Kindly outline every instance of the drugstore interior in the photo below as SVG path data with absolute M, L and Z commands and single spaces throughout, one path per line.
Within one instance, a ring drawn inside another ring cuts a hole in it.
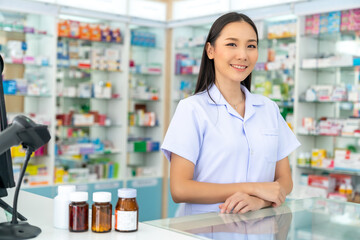
M 168 125 L 179 100 L 191 95 L 195 86 L 205 39 L 212 22 L 225 12 L 234 11 L 245 13 L 255 21 L 259 32 L 259 59 L 253 74 L 252 92 L 267 96 L 277 103 L 283 116 L 302 144 L 289 158 L 295 187 L 288 197 L 294 199 L 318 196 L 360 203 L 360 2 L 355 0 L 312 0 L 243 1 L 227 0 L 205 1 L 167 0 L 162 1 L 130 0 L 87 1 L 86 5 L 80 0 L 11 0 L 0 0 L 0 52 L 5 62 L 3 78 L 6 105 L 9 123 L 17 114 L 24 114 L 36 122 L 47 125 L 52 137 L 49 143 L 35 152 L 26 171 L 21 189 L 52 198 L 57 195 L 57 186 L 64 184 L 75 184 L 77 189 L 89 192 L 107 191 L 112 193 L 112 204 L 116 205 L 118 188 L 127 187 L 138 189 L 139 220 L 144 221 L 174 216 L 178 206 L 172 201 L 169 191 L 169 165 L 159 149 Z M 18 178 L 25 154 L 19 145 L 10 149 L 13 161 L 14 179 Z

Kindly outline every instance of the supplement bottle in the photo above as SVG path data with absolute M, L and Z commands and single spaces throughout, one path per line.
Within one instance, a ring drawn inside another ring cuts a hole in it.
M 91 229 L 93 232 L 102 233 L 111 231 L 112 225 L 112 210 L 111 197 L 111 193 L 109 192 L 96 192 L 94 193 L 93 194 L 93 200 L 94 204 L 92 206 L 92 225 Z
M 139 209 L 136 201 L 136 197 L 137 193 L 136 189 L 125 188 L 121 189 L 118 189 L 118 201 L 115 210 L 115 230 L 121 232 L 132 232 L 138 230 L 138 213 Z
M 71 192 L 75 192 L 76 188 L 74 185 L 66 185 L 62 186 L 58 186 L 58 194 L 54 199 L 54 219 L 53 223 L 55 228 L 64 229 L 68 229 L 69 223 L 69 214 L 70 194 Z
M 74 232 L 81 232 L 88 231 L 88 218 L 89 206 L 87 202 L 88 200 L 88 193 L 86 192 L 74 192 L 70 194 L 70 199 L 71 203 L 69 205 L 69 231 Z

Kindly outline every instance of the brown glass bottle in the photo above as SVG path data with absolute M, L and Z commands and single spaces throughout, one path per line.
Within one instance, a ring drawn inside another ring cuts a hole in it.
M 88 231 L 88 218 L 89 206 L 87 202 L 88 198 L 88 193 L 86 192 L 74 192 L 70 194 L 70 199 L 71 203 L 69 205 L 69 231 L 74 232 L 81 232 Z
M 92 224 L 91 231 L 99 233 L 103 233 L 111 231 L 112 225 L 112 204 L 110 203 L 111 199 L 111 193 L 109 192 L 95 192 L 97 193 L 93 193 L 93 199 L 94 203 L 92 206 Z
M 138 230 L 138 226 L 139 208 L 136 199 L 136 189 L 128 189 L 124 188 L 122 189 L 118 189 L 118 195 L 119 199 L 115 208 L 115 230 L 121 232 L 133 232 Z

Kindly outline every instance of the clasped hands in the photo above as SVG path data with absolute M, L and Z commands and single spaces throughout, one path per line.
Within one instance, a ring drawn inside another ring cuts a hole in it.
M 257 183 L 250 194 L 241 192 L 237 192 L 232 195 L 226 199 L 224 203 L 219 205 L 220 211 L 222 213 L 245 213 L 249 211 L 254 211 L 270 205 L 268 202 L 270 202 L 273 207 L 277 207 L 281 205 L 285 201 L 286 195 L 285 189 L 279 184 L 281 183 L 274 181 L 276 182 L 269 182 Z

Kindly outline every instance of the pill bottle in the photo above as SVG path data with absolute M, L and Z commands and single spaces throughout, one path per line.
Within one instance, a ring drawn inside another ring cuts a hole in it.
M 55 228 L 64 229 L 68 229 L 69 223 L 69 214 L 70 194 L 71 192 L 75 192 L 76 188 L 75 185 L 60 185 L 62 186 L 58 186 L 58 194 L 54 199 L 53 224 Z
M 341 184 L 339 188 L 339 192 L 340 194 L 344 194 L 345 196 L 346 192 L 346 185 L 345 184 Z
M 115 230 L 121 232 L 133 232 L 138 230 L 138 214 L 139 210 L 138 205 L 136 199 L 137 193 L 136 189 L 124 188 L 118 190 L 118 201 L 115 208 Z
M 92 215 L 92 224 L 91 229 L 93 232 L 102 233 L 111 231 L 112 225 L 112 210 L 111 197 L 111 193 L 109 192 L 96 192 L 92 194 L 94 195 L 93 196 Z
M 74 193 L 70 193 L 70 197 L 69 212 L 69 231 L 72 232 L 81 232 L 88 231 L 88 222 L 89 206 L 87 202 L 88 200 L 88 193 L 86 192 L 72 192 Z

